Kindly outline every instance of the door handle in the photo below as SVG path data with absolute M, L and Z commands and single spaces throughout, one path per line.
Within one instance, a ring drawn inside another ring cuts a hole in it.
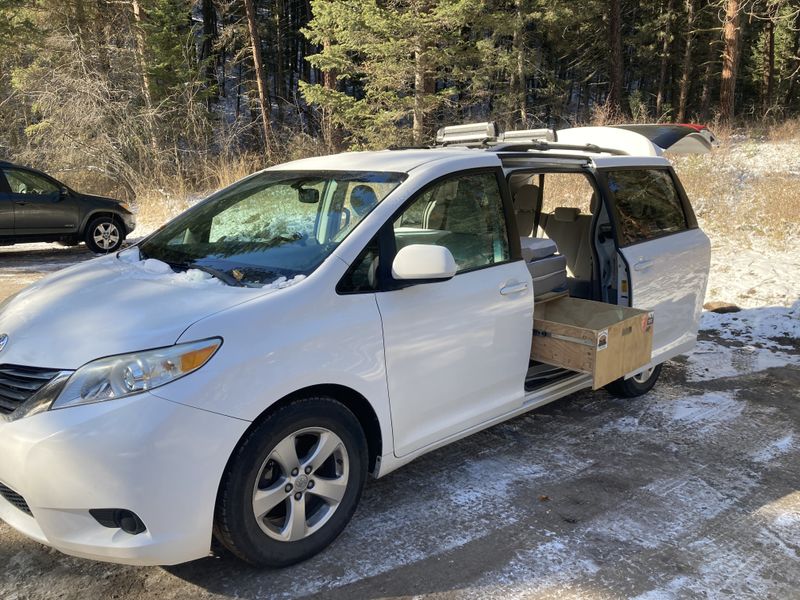
M 643 271 L 650 268 L 653 264 L 653 260 L 640 260 L 639 262 L 635 263 L 634 268 L 634 270 L 639 271 Z
M 510 283 L 506 285 L 500 289 L 500 295 L 509 295 L 523 292 L 528 289 L 528 284 L 524 282 L 516 282 L 514 283 Z
M 15 201 L 15 204 L 18 205 L 23 206 L 27 204 L 27 202 L 23 201 Z

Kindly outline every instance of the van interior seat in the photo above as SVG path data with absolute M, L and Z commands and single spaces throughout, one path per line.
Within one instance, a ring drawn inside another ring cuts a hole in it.
M 591 232 L 592 214 L 582 214 L 578 208 L 568 207 L 557 207 L 552 214 L 542 213 L 539 224 L 542 231 L 549 239 L 555 241 L 562 255 L 566 257 L 569 276 L 575 281 L 570 281 L 570 290 L 576 297 L 591 297 L 591 283 L 593 276 L 593 261 L 591 247 Z
M 514 207 L 518 229 L 518 232 L 521 237 L 532 237 L 534 234 L 535 215 L 539 196 L 539 187 L 533 184 L 524 184 L 517 189 L 514 193 Z

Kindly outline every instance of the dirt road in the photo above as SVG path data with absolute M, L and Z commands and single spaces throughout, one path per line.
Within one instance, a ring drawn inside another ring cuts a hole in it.
M 457 598 L 797 598 L 800 594 L 800 347 L 796 337 L 786 337 L 780 311 L 753 309 L 736 318 L 745 332 L 730 336 L 730 322 L 723 322 L 724 330 L 706 330 L 697 354 L 668 364 L 655 391 L 635 401 L 616 400 L 603 392 L 577 394 L 429 454 L 383 479 L 369 482 L 354 521 L 329 550 L 304 564 L 278 571 L 256 571 L 224 555 L 169 568 L 132 568 L 71 558 L 32 542 L 0 523 L 0 599 L 286 598 L 398 598 L 414 596 Z M 81 249 L 37 248 L 0 254 L 0 297 L 58 267 L 89 256 Z M 756 330 L 770 319 L 778 319 L 772 339 Z

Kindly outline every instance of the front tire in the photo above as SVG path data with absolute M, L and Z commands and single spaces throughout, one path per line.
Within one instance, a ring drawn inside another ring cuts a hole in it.
M 108 216 L 102 216 L 94 219 L 88 224 L 84 237 L 85 245 L 93 252 L 99 254 L 106 254 L 117 251 L 121 246 L 125 238 L 124 228 L 115 218 Z
M 231 458 L 221 481 L 215 514 L 214 534 L 218 541 L 239 558 L 256 566 L 283 567 L 308 559 L 328 546 L 343 531 L 356 509 L 366 479 L 368 463 L 367 445 L 363 430 L 353 413 L 334 399 L 326 397 L 312 397 L 294 401 L 269 415 L 246 435 Z
M 622 398 L 632 398 L 640 396 L 646 393 L 652 389 L 656 383 L 660 375 L 663 366 L 659 364 L 636 375 L 628 379 L 621 378 L 612 382 L 604 387 L 605 389 L 614 396 Z

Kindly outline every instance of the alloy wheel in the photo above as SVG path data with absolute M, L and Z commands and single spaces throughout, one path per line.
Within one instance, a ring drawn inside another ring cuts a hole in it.
M 632 378 L 636 383 L 643 384 L 647 382 L 652 375 L 654 371 L 654 367 L 651 367 L 633 376 Z
M 341 438 L 330 430 L 320 427 L 309 427 L 297 431 L 287 436 L 275 446 L 262 465 L 254 486 L 252 504 L 255 518 L 262 531 L 272 538 L 284 542 L 294 542 L 310 536 L 330 520 L 344 497 L 349 479 L 349 460 L 346 448 Z
M 107 251 L 117 246 L 120 239 L 120 233 L 116 224 L 112 222 L 104 222 L 97 225 L 92 233 L 92 237 L 96 245 L 103 250 Z

